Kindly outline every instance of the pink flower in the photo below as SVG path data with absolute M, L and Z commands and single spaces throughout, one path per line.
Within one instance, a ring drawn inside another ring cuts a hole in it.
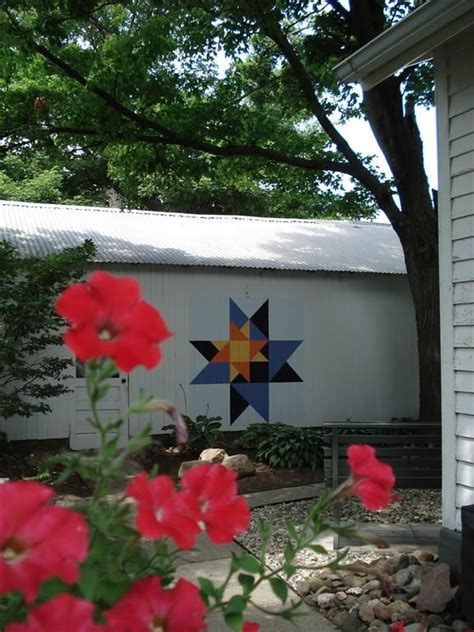
M 69 509 L 52 506 L 47 504 L 54 494 L 52 489 L 42 484 L 34 482 L 20 481 L 0 484 L 0 506 L 9 509 L 0 512 L 0 594 L 16 590 L 21 591 L 26 601 L 31 602 L 36 598 L 40 584 L 53 577 L 58 577 L 68 584 L 75 583 L 79 577 L 78 565 L 85 559 L 88 549 L 88 528 L 82 515 Z
M 103 357 L 109 358 L 123 371 L 128 372 L 140 364 L 149 369 L 158 365 L 161 356 L 158 343 L 171 336 L 158 310 L 140 298 L 140 289 L 138 284 L 133 278 L 117 278 L 105 272 L 98 271 L 91 274 L 88 282 L 71 285 L 61 294 L 56 303 L 56 310 L 58 314 L 68 320 L 72 326 L 64 335 L 65 344 L 83 361 Z
M 183 489 L 187 492 L 191 503 L 197 501 L 199 514 L 198 519 L 204 523 L 209 537 L 214 543 L 219 544 L 230 542 L 235 535 L 244 531 L 248 528 L 250 513 L 245 499 L 237 496 L 236 472 L 220 464 L 202 464 L 192 468 L 184 474 L 181 481 Z
M 242 632 L 257 632 L 260 630 L 260 626 L 258 623 L 247 621 L 245 621 L 243 627 Z
M 376 456 L 374 448 L 369 445 L 356 445 L 349 446 L 347 453 L 353 485 L 353 493 L 360 497 L 365 507 L 372 511 L 386 507 L 393 498 L 392 491 L 395 482 L 395 478 L 392 467 L 379 461 Z
M 109 632 L 149 632 L 153 630 L 171 632 L 199 632 L 207 628 L 204 618 L 207 609 L 201 599 L 199 590 L 193 583 L 181 578 L 172 589 L 162 589 L 160 577 L 148 577 L 136 581 L 125 595 L 109 610 L 105 612 Z
M 126 495 L 133 498 L 137 501 L 137 509 L 136 526 L 138 531 L 144 536 L 151 539 L 156 539 L 168 536 L 172 538 L 181 549 L 188 549 L 193 548 L 197 534 L 201 531 L 193 515 L 193 511 L 184 495 L 176 491 L 172 480 L 169 476 L 161 475 L 149 480 L 145 473 L 140 473 L 132 479 L 127 488 Z
M 68 594 L 60 594 L 52 599 L 30 610 L 27 621 L 22 623 L 11 623 L 6 626 L 5 632 L 98 632 L 105 631 L 103 627 L 93 622 L 93 613 L 94 609 L 93 604 L 85 600 L 76 598 Z

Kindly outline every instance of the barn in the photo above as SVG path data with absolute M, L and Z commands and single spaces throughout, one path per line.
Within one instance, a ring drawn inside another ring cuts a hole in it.
M 171 400 L 190 415 L 222 416 L 224 430 L 237 432 L 253 422 L 283 422 L 299 426 L 317 426 L 328 420 L 374 421 L 396 417 L 416 417 L 418 404 L 418 377 L 415 319 L 400 243 L 390 225 L 347 221 L 302 220 L 162 213 L 0 201 L 0 238 L 11 241 L 24 256 L 39 256 L 92 239 L 98 247 L 94 268 L 134 277 L 140 282 L 145 299 L 159 307 L 174 337 L 163 345 L 163 362 L 154 370 L 115 375 L 102 411 L 105 419 L 127 409 L 140 391 Z M 0 421 L 10 439 L 68 438 L 72 449 L 95 447 L 98 438 L 89 424 L 84 378 L 71 368 L 69 393 L 51 401 L 52 413 L 26 419 L 16 418 Z M 157 413 L 130 418 L 125 426 L 124 440 L 151 422 L 154 432 L 159 432 L 164 420 Z M 63 347 L 56 352 L 68 354 Z

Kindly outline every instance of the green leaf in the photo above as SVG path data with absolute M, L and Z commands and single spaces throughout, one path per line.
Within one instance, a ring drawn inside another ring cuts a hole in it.
M 276 577 L 272 577 L 269 581 L 271 587 L 274 594 L 280 599 L 282 603 L 286 602 L 288 595 L 288 587 L 286 583 L 280 578 Z
M 241 569 L 249 573 L 259 574 L 262 570 L 262 565 L 253 555 L 249 554 L 245 554 L 240 557 L 236 557 L 234 561 L 237 568 Z
M 243 596 L 239 595 L 234 595 L 229 601 L 226 606 L 224 612 L 226 614 L 237 614 L 242 613 L 245 609 L 247 604 L 247 600 Z
M 226 624 L 230 628 L 235 632 L 241 632 L 243 627 L 244 619 L 243 615 L 239 613 L 224 613 L 224 619 Z
M 238 576 L 238 580 L 244 590 L 244 595 L 247 596 L 252 590 L 255 583 L 255 579 L 253 575 L 243 574 L 245 573 L 240 573 Z
M 204 578 L 198 577 L 198 581 L 200 588 L 201 594 L 209 597 L 213 597 L 217 594 L 217 589 L 211 580 Z

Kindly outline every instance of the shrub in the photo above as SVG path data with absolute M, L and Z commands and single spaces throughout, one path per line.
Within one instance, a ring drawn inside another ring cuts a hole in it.
M 188 429 L 189 436 L 187 444 L 192 450 L 201 450 L 210 447 L 218 441 L 222 435 L 221 424 L 222 417 L 218 416 L 214 417 L 209 417 L 206 415 L 199 415 L 194 419 L 186 415 L 182 415 L 185 421 Z M 174 444 L 175 436 L 175 424 L 163 426 L 163 431 L 169 431 Z
M 274 468 L 287 468 L 308 467 L 315 469 L 323 466 L 324 433 L 321 429 L 311 428 L 301 428 L 279 423 L 274 424 L 252 424 L 244 432 L 241 439 L 242 444 L 247 447 L 256 449 L 255 459 Z

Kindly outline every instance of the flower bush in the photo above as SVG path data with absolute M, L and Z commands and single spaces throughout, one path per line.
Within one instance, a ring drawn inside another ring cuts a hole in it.
M 71 323 L 64 337 L 65 343 L 84 363 L 91 413 L 90 422 L 99 434 L 100 447 L 96 455 L 73 453 L 58 457 L 64 467 L 62 479 L 75 472 L 95 486 L 91 497 L 70 508 L 53 505 L 54 490 L 42 484 L 24 481 L 0 484 L 0 503 L 9 510 L 0 512 L 0 627 L 7 632 L 150 632 L 199 632 L 206 629 L 206 615 L 220 610 L 229 629 L 239 632 L 257 632 L 260 625 L 244 618 L 247 606 L 260 609 L 254 590 L 266 581 L 282 604 L 279 616 L 292 620 L 301 600 L 288 600 L 288 589 L 280 574 L 290 577 L 297 571 L 296 556 L 307 547 L 318 553 L 327 553 L 317 541 L 321 534 L 333 531 L 352 537 L 366 538 L 353 527 L 332 526 L 326 519 L 328 507 L 350 494 L 358 495 L 368 509 L 378 509 L 389 504 L 395 479 L 391 467 L 379 462 L 371 446 L 351 446 L 347 453 L 352 476 L 337 489 L 322 495 L 298 529 L 288 524 L 288 540 L 281 568 L 270 570 L 265 566 L 265 549 L 271 535 L 271 525 L 260 524 L 263 551 L 259 559 L 246 553 L 232 554 L 226 579 L 220 585 L 201 577 L 196 585 L 184 579 L 176 579 L 176 560 L 180 550 L 193 549 L 200 534 L 204 534 L 215 544 L 226 543 L 248 528 L 250 513 L 245 500 L 237 495 L 236 473 L 219 464 L 201 464 L 185 473 L 178 490 L 169 476 L 139 473 L 125 486 L 122 463 L 128 456 L 150 442 L 149 429 L 132 438 L 124 450 L 117 448 L 120 427 L 129 414 L 164 409 L 176 423 L 178 440 L 186 442 L 186 428 L 177 410 L 170 403 L 142 395 L 121 418 L 103 423 L 98 412 L 98 404 L 108 391 L 108 379 L 118 368 L 127 372 L 140 365 L 153 369 L 161 359 L 159 344 L 170 335 L 159 311 L 141 299 L 138 285 L 133 279 L 117 278 L 103 272 L 94 272 L 87 282 L 69 286 L 57 301 L 57 311 Z M 345 551 L 341 551 L 330 565 L 333 570 L 344 568 Z M 109 496 L 111 485 L 121 481 L 126 492 Z M 240 591 L 229 595 L 228 585 L 236 574 Z

